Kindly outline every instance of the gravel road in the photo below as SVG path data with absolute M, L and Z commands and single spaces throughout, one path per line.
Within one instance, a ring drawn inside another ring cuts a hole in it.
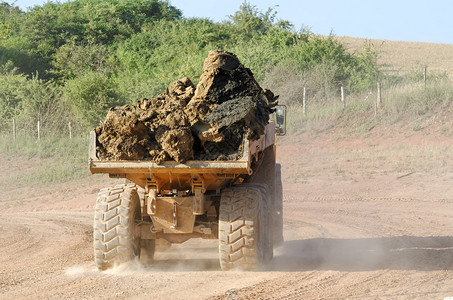
M 217 241 L 193 240 L 156 254 L 156 264 L 151 267 L 144 267 L 134 262 L 106 272 L 97 271 L 93 262 L 92 235 L 93 209 L 97 189 L 104 184 L 98 180 L 91 185 L 88 178 L 78 187 L 69 188 L 61 184 L 51 188 L 33 190 L 17 189 L 6 192 L 0 201 L 7 209 L 0 213 L 0 299 L 239 299 L 442 299 L 453 294 L 453 172 L 450 161 L 440 169 L 435 166 L 420 172 L 390 168 L 396 160 L 401 159 L 390 146 L 380 148 L 379 153 L 384 156 L 379 165 L 363 167 L 362 155 L 352 159 L 350 149 L 358 149 L 356 144 L 342 141 L 345 151 L 338 151 L 339 146 L 317 140 L 299 142 L 294 138 L 282 142 L 279 154 L 284 174 L 284 245 L 275 251 L 275 258 L 271 264 L 256 272 L 221 272 L 218 261 Z M 322 151 L 314 152 L 313 144 L 324 147 Z M 71 200 L 70 194 L 78 195 Z M 366 152 L 368 147 L 359 148 Z

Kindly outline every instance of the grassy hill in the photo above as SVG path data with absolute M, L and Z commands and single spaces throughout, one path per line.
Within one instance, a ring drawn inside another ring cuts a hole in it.
M 394 41 L 384 40 L 365 39 L 343 36 L 345 37 L 336 37 L 351 51 L 359 51 L 363 46 L 367 42 L 371 43 L 380 53 L 378 63 L 382 66 L 384 71 L 388 74 L 397 75 L 402 75 L 407 73 L 416 71 L 421 72 L 422 67 L 426 65 L 428 73 L 433 72 L 439 74 L 445 73 L 451 80 L 453 77 L 453 44 L 440 44 L 417 42 Z
M 260 84 L 273 90 L 277 94 L 281 94 L 280 101 L 289 105 L 288 121 L 290 138 L 308 135 L 333 142 L 348 140 L 352 145 L 358 141 L 367 145 L 381 139 L 390 140 L 392 145 L 397 145 L 396 141 L 416 135 L 422 142 L 425 136 L 430 136 L 429 143 L 433 145 L 438 141 L 444 141 L 453 135 L 453 87 L 450 81 L 453 75 L 453 45 L 373 40 L 347 37 L 335 37 L 351 52 L 360 51 L 366 43 L 371 43 L 379 51 L 378 64 L 382 66 L 383 73 L 393 79 L 383 78 L 381 106 L 375 111 L 376 89 L 354 93 L 347 91 L 345 110 L 342 106 L 339 91 L 316 98 L 313 93 L 308 93 L 306 115 L 302 113 L 301 92 L 304 84 L 316 83 L 318 73 L 306 73 L 296 76 L 289 76 L 285 69 L 270 70 Z M 13 177 L 3 177 L 0 182 L 15 189 L 19 182 L 29 182 L 35 185 L 73 180 L 77 178 L 89 176 L 86 164 L 87 141 L 85 136 L 78 136 L 72 140 L 62 137 L 51 137 L 42 140 L 38 143 L 33 139 L 27 137 L 11 143 L 11 135 L 1 137 L 0 150 L 3 155 L 0 160 L 6 161 L 35 159 L 31 166 L 32 172 L 27 175 L 17 174 Z M 428 66 L 429 80 L 425 88 L 422 80 L 422 66 Z M 440 150 L 434 146 L 429 146 L 440 153 L 445 153 L 445 146 Z M 394 150 L 406 153 L 408 146 Z
M 274 87 L 276 93 L 281 95 L 282 102 L 292 103 L 289 115 L 290 132 L 302 131 L 312 134 L 320 134 L 324 132 L 338 132 L 342 136 L 367 136 L 375 134 L 391 136 L 395 133 L 405 133 L 419 131 L 426 135 L 439 132 L 446 136 L 451 136 L 453 132 L 451 124 L 453 109 L 453 86 L 451 82 L 453 74 L 453 45 L 393 41 L 371 40 L 348 37 L 335 37 L 351 52 L 361 51 L 365 44 L 378 52 L 377 62 L 382 72 L 380 79 L 382 89 L 381 93 L 382 101 L 380 106 L 376 108 L 377 90 L 377 84 L 362 92 L 353 92 L 346 90 L 346 110 L 340 100 L 340 91 L 336 90 L 322 99 L 317 98 L 312 94 L 307 96 L 307 106 L 305 116 L 302 111 L 302 92 L 305 81 L 301 80 L 292 82 L 289 78 L 282 87 Z M 423 66 L 427 67 L 427 82 L 425 86 L 423 79 Z M 266 82 L 272 85 L 272 79 Z

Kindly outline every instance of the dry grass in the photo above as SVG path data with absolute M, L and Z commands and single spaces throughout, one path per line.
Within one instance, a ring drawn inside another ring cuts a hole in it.
M 436 174 L 442 174 L 451 172 L 451 168 L 448 167 L 447 162 L 453 161 L 453 152 L 450 146 L 440 144 L 430 143 L 419 145 L 408 145 L 395 143 L 393 146 L 381 141 L 382 145 L 373 145 L 357 149 L 352 149 L 338 153 L 337 165 L 342 169 L 347 169 L 351 167 L 351 164 L 355 164 L 354 168 L 358 173 L 362 172 L 370 174 L 375 173 L 406 173 L 415 171 Z
M 381 53 L 378 63 L 383 65 L 384 75 L 382 79 L 382 103 L 375 113 L 377 93 L 375 86 L 361 93 L 351 94 L 346 90 L 346 110 L 342 109 L 339 89 L 333 89 L 323 93 L 322 87 L 326 80 L 317 79 L 316 72 L 293 77 L 290 69 L 276 68 L 270 73 L 263 85 L 271 89 L 280 96 L 279 102 L 289 106 L 288 119 L 288 128 L 290 133 L 301 131 L 309 133 L 317 133 L 326 131 L 334 131 L 340 128 L 348 135 L 361 135 L 368 136 L 373 128 L 377 127 L 392 128 L 387 134 L 391 135 L 396 131 L 421 131 L 426 132 L 433 131 L 440 132 L 445 136 L 453 136 L 451 113 L 453 109 L 453 45 L 423 43 L 374 40 L 346 37 L 337 37 L 351 51 L 363 51 L 364 46 L 368 43 L 374 44 L 374 48 Z M 302 93 L 304 85 L 307 89 L 307 100 L 306 115 L 302 111 Z M 428 66 L 428 78 L 426 86 L 423 81 L 423 66 Z
M 420 131 L 403 130 L 403 132 L 385 132 L 385 128 L 374 128 L 372 134 L 366 137 L 363 136 L 359 138 L 352 136 L 343 128 L 338 128 L 334 131 L 324 132 L 318 134 L 304 133 L 297 133 L 283 139 L 281 146 L 286 155 L 280 156 L 280 163 L 291 166 L 285 170 L 284 179 L 289 182 L 300 183 L 307 183 L 309 178 L 318 176 L 322 174 L 334 178 L 340 178 L 347 180 L 370 178 L 392 174 L 399 176 L 415 172 L 419 174 L 429 174 L 441 177 L 452 176 L 453 149 L 449 138 L 438 133 L 432 132 L 428 135 Z M 286 151 L 293 154 L 288 156 Z
M 422 66 L 427 66 L 429 72 L 440 74 L 446 73 L 450 79 L 453 79 L 453 44 L 442 44 L 415 42 L 394 41 L 382 40 L 368 40 L 375 48 L 381 52 L 378 63 L 383 66 L 383 70 L 390 75 L 404 75 L 417 69 L 421 72 Z M 367 39 L 348 37 L 344 37 L 337 37 L 339 41 L 343 42 L 347 48 L 353 51 L 358 51 L 362 49 Z
M 289 105 L 287 119 L 288 133 L 302 132 L 313 134 L 324 132 L 336 132 L 338 137 L 345 136 L 365 137 L 378 135 L 391 136 L 397 133 L 410 134 L 414 132 L 420 132 L 424 134 L 436 133 L 446 137 L 453 137 L 453 121 L 451 117 L 453 110 L 453 87 L 450 81 L 446 79 L 430 82 L 425 86 L 421 83 L 408 83 L 382 88 L 382 102 L 380 107 L 376 107 L 376 91 L 346 95 L 346 109 L 343 110 L 339 95 L 322 102 L 317 102 L 311 99 L 307 100 L 306 114 L 304 114 L 300 104 Z

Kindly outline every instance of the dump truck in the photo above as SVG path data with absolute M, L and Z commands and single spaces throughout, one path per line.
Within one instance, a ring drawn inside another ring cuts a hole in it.
M 239 159 L 228 161 L 188 161 L 183 164 L 173 161 L 168 161 L 158 164 L 152 161 L 138 160 L 126 160 L 120 161 L 100 160 L 96 152 L 97 146 L 97 139 L 95 130 L 90 133 L 89 153 L 89 167 L 92 174 L 104 173 L 113 178 L 125 179 L 125 183 L 101 189 L 96 199 L 94 222 L 94 256 L 98 270 L 105 270 L 138 257 L 141 261 L 147 264 L 152 263 L 158 240 L 168 244 L 184 242 L 191 238 L 218 239 L 220 265 L 222 270 L 238 269 L 243 270 L 253 270 L 270 261 L 273 256 L 273 248 L 283 243 L 283 225 L 281 167 L 276 162 L 276 136 L 286 134 L 286 106 L 277 105 L 275 121 L 269 121 L 259 139 L 253 140 L 244 139 Z

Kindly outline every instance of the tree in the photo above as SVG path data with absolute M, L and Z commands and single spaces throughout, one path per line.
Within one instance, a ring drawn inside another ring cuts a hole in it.
M 235 26 L 248 37 L 252 36 L 255 34 L 265 34 L 269 29 L 273 27 L 277 12 L 273 8 L 269 8 L 265 13 L 259 11 L 256 6 L 252 5 L 248 2 L 244 1 L 241 5 L 238 11 L 237 11 L 232 15 L 229 16 L 229 18 L 234 26 Z M 284 26 L 289 26 L 289 22 L 285 21 L 286 22 L 281 24 Z

